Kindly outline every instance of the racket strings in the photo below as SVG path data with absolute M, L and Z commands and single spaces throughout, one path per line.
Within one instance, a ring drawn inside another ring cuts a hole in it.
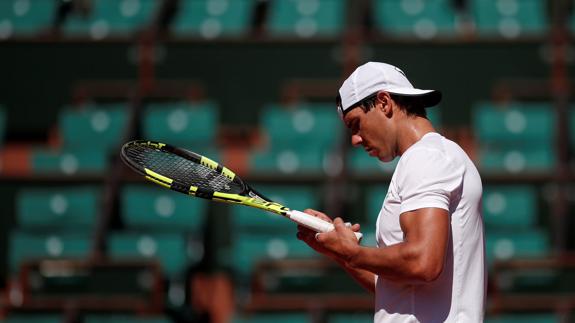
M 132 146 L 126 152 L 128 157 L 140 165 L 166 177 L 170 178 L 187 186 L 193 186 L 214 191 L 229 193 L 240 193 L 243 189 L 240 184 L 233 182 L 229 178 L 210 168 L 193 161 L 172 153 L 149 147 L 143 146 Z

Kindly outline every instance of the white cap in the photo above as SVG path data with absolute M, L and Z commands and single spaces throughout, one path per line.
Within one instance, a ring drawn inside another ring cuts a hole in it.
M 380 91 L 384 91 L 395 94 L 409 96 L 417 96 L 421 98 L 425 107 L 437 105 L 441 99 L 441 92 L 434 90 L 426 90 L 414 88 L 407 78 L 404 72 L 399 68 L 389 64 L 377 62 L 369 62 L 358 67 L 343 83 L 339 91 L 341 102 L 338 102 L 338 110 L 342 116 L 348 109 L 353 107 L 362 100 Z

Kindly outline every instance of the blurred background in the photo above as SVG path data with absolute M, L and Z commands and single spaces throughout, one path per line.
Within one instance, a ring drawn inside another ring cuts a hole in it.
M 257 210 L 194 199 L 144 182 L 124 166 L 118 157 L 120 144 L 133 138 L 156 140 L 197 151 L 229 166 L 264 194 L 295 209 L 315 208 L 363 225 L 364 245 L 374 245 L 374 223 L 396 163 L 383 164 L 349 145 L 348 134 L 336 115 L 334 99 L 342 80 L 359 65 L 374 59 L 400 66 L 417 87 L 443 90 L 444 98 L 440 106 L 427 110 L 436 129 L 465 148 L 482 173 L 489 276 L 486 322 L 575 322 L 574 188 L 575 108 L 573 97 L 575 0 L 57 0 L 0 0 L 0 321 L 14 323 L 217 322 L 292 322 L 335 323 L 372 321 L 373 299 L 341 271 L 296 239 L 293 223 Z

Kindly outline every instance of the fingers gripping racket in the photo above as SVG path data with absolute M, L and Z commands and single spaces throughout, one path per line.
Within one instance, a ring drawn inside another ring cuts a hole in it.
M 198 154 L 162 143 L 142 140 L 127 142 L 121 149 L 121 159 L 134 170 L 142 175 L 148 180 L 172 190 L 193 196 L 220 202 L 224 202 L 249 206 L 261 209 L 287 217 L 293 221 L 317 232 L 327 232 L 334 229 L 333 224 L 302 212 L 290 209 L 259 194 L 240 178 L 227 168 L 220 165 L 216 162 Z M 356 231 L 355 235 L 358 240 L 363 236 Z

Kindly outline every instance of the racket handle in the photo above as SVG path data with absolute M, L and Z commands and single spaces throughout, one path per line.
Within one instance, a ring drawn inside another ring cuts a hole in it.
M 317 217 L 295 210 L 290 210 L 288 214 L 291 220 L 310 229 L 320 233 L 327 232 L 334 230 L 334 225 Z M 355 235 L 358 241 L 363 237 L 362 233 L 354 232 Z

